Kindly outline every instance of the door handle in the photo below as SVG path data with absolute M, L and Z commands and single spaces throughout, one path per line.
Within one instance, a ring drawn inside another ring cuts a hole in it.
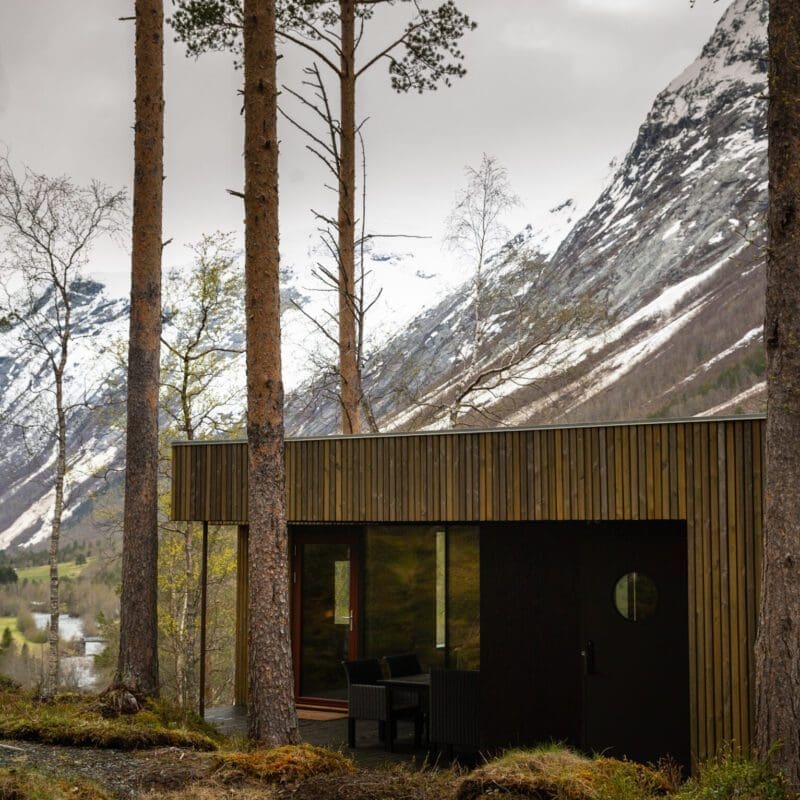
M 349 629 L 351 633 L 353 630 L 353 626 L 354 614 L 353 609 L 350 609 L 349 618 Z
M 581 657 L 583 662 L 584 672 L 585 675 L 596 675 L 595 660 L 595 646 L 593 641 L 589 640 L 585 644 L 584 648 L 581 652 Z

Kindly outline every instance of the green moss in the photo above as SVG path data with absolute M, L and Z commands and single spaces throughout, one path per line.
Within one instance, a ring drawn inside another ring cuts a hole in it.
M 48 702 L 40 701 L 28 692 L 3 691 L 0 697 L 0 738 L 16 739 L 63 745 L 121 749 L 125 750 L 169 746 L 182 747 L 207 751 L 216 749 L 217 745 L 206 731 L 182 719 L 170 719 L 161 711 L 149 709 L 134 715 L 125 715 L 109 718 L 104 717 L 95 698 L 82 695 L 61 695 Z
M 256 779 L 267 783 L 284 784 L 293 784 L 314 776 L 329 774 L 345 774 L 354 771 L 353 761 L 337 752 L 308 744 L 300 744 L 243 752 L 220 753 L 217 757 L 220 776 L 227 780 L 245 778 Z
M 675 787 L 673 776 L 661 770 L 632 762 L 598 756 L 591 759 L 559 745 L 546 745 L 528 750 L 512 750 L 462 778 L 457 791 L 457 800 L 474 800 L 491 796 L 507 798 L 534 798 L 538 800 L 647 800 L 664 796 Z

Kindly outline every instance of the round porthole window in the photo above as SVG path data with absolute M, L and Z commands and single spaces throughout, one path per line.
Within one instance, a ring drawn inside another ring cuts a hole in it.
M 649 619 L 655 614 L 658 602 L 658 593 L 656 585 L 650 577 L 640 572 L 630 572 L 620 578 L 617 582 L 614 589 L 614 603 L 617 610 L 622 616 L 631 621 L 639 622 Z

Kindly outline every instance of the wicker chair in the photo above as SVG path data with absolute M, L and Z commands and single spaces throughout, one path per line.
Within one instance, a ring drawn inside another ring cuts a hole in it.
M 430 737 L 433 749 L 445 749 L 448 757 L 452 758 L 453 746 L 468 752 L 477 752 L 479 745 L 479 672 L 474 670 L 446 670 L 438 669 L 431 671 L 430 706 Z
M 396 723 L 398 719 L 413 719 L 415 726 L 415 744 L 419 744 L 421 725 L 421 716 L 419 706 L 396 702 L 390 706 L 389 701 L 390 694 L 386 687 L 378 684 L 383 676 L 379 661 L 374 658 L 354 661 L 342 661 L 347 678 L 348 686 L 348 746 L 355 749 L 356 731 L 356 720 L 377 721 L 381 740 L 385 740 L 388 751 L 393 752 L 396 733 Z
M 416 654 L 410 653 L 405 654 L 386 656 L 384 660 L 388 668 L 390 678 L 409 676 L 422 673 L 422 669 Z

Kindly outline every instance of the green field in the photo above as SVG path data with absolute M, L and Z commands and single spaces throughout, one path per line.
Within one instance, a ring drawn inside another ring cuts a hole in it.
M 31 653 L 40 651 L 43 645 L 31 642 L 18 630 L 17 625 L 16 617 L 0 617 L 0 636 L 6 627 L 11 630 L 12 636 L 18 647 L 27 643 Z
M 39 582 L 49 580 L 49 564 L 31 567 L 16 568 L 19 582 L 26 579 L 30 582 Z M 75 578 L 79 576 L 83 570 L 92 561 L 88 558 L 86 564 L 78 565 L 73 561 L 59 563 L 59 578 Z

